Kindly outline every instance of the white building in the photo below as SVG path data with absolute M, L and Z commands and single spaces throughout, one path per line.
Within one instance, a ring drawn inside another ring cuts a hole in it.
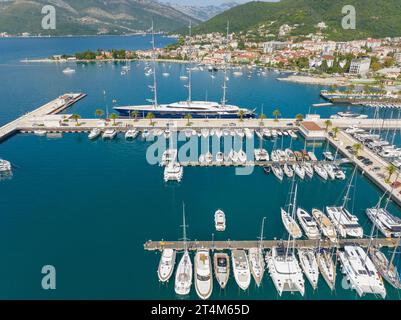
M 351 62 L 350 71 L 349 69 L 349 74 L 358 75 L 365 75 L 369 72 L 371 61 L 371 59 L 369 58 L 362 58 L 358 59 L 353 59 Z

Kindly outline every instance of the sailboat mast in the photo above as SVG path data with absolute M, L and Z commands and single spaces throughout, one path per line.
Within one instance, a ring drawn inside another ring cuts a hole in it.
M 153 87 L 154 97 L 153 101 L 154 105 L 154 109 L 158 107 L 158 101 L 157 86 L 156 67 L 156 58 L 155 45 L 154 26 L 153 19 L 152 22 L 152 51 L 153 69 Z
M 187 244 L 186 227 L 185 210 L 185 205 L 183 202 L 183 227 L 182 225 L 183 229 L 183 238 L 184 246 L 184 250 L 187 251 Z
M 227 21 L 226 38 L 226 51 L 224 55 L 224 72 L 223 91 L 223 95 L 221 103 L 222 107 L 225 107 L 227 101 L 226 97 L 227 93 L 227 61 L 228 59 L 227 54 L 229 39 L 229 21 Z
M 342 208 L 346 208 L 347 203 L 349 199 L 349 195 L 352 184 L 352 182 L 354 178 L 357 168 L 356 166 L 351 177 L 350 181 L 348 185 L 346 194 L 344 198 L 344 202 L 343 203 Z
M 260 240 L 259 243 L 259 249 L 263 248 L 262 247 L 262 245 L 264 237 L 264 226 L 266 218 L 267 217 L 263 217 L 261 228 L 261 232 L 259 240 Z
M 188 77 L 188 102 L 189 104 L 192 100 L 192 72 L 191 68 L 192 56 L 192 24 L 190 20 L 189 30 L 188 47 L 189 60 Z

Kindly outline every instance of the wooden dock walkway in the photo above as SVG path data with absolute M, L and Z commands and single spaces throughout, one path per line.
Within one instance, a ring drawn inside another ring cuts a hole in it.
M 341 239 L 338 243 L 334 243 L 329 240 L 296 240 L 291 242 L 291 246 L 298 248 L 325 248 L 342 247 L 350 245 L 356 245 L 367 248 L 369 245 L 377 247 L 388 247 L 393 248 L 398 246 L 398 239 L 394 238 L 377 238 L 375 239 Z M 226 241 L 188 241 L 187 244 L 188 250 L 193 251 L 200 249 L 208 249 L 217 251 L 239 249 L 249 249 L 258 247 L 260 241 L 242 241 L 228 240 Z M 184 241 L 161 241 L 147 241 L 144 245 L 144 249 L 147 251 L 160 251 L 166 249 L 184 250 Z M 266 240 L 262 242 L 262 248 L 267 249 L 279 246 L 286 246 L 287 241 L 283 240 Z
M 43 117 L 43 116 L 56 114 L 61 112 L 85 97 L 86 97 L 86 94 L 80 93 L 72 94 L 74 93 L 68 93 L 70 94 L 65 94 L 34 110 L 1 127 L 0 128 L 0 142 L 3 141 L 18 132 L 23 126 L 29 127 L 29 121 L 37 117 Z

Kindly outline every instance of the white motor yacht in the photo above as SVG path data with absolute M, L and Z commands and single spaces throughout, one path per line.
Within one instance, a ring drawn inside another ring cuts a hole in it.
M 196 254 L 194 262 L 195 266 L 194 270 L 195 274 L 195 285 L 196 291 L 199 297 L 204 300 L 208 299 L 211 295 L 213 290 L 212 265 L 209 250 L 199 249 Z
M 0 172 L 8 172 L 12 171 L 12 166 L 10 162 L 6 160 L 0 159 Z
M 161 256 L 160 263 L 159 261 L 158 274 L 159 280 L 162 282 L 167 282 L 171 277 L 173 273 L 175 264 L 176 254 L 175 250 L 171 249 L 164 249 Z
M 337 234 L 336 229 L 334 225 L 328 217 L 321 211 L 317 209 L 312 209 L 312 215 L 320 229 L 323 235 L 328 238 L 333 242 L 337 242 Z
M 249 265 L 248 258 L 245 251 L 243 250 L 233 250 L 232 253 L 232 263 L 234 276 L 237 283 L 240 288 L 244 291 L 248 289 L 250 284 L 251 278 L 251 274 Z
M 241 149 L 237 154 L 238 154 L 238 162 L 242 164 L 245 164 L 247 161 L 247 156 L 245 152 Z
M 366 208 L 366 213 L 369 218 L 372 222 L 381 232 L 386 238 L 397 237 L 395 238 L 401 237 L 401 219 L 393 215 L 384 208 Z
M 300 292 L 303 297 L 305 291 L 305 287 L 303 275 L 302 271 L 296 258 L 291 249 L 283 247 L 273 247 L 272 250 L 267 253 L 266 258 L 267 266 L 271 277 L 278 293 L 280 297 L 283 292 Z
M 229 256 L 225 253 L 216 253 L 214 256 L 214 271 L 216 279 L 222 289 L 226 289 L 225 288 L 228 282 L 230 274 L 230 265 Z
M 301 208 L 297 208 L 297 217 L 300 224 L 306 235 L 309 239 L 319 239 L 320 237 L 320 233 L 316 222 L 312 216 L 305 210 Z
M 382 278 L 371 260 L 363 249 L 358 246 L 345 246 L 343 251 L 339 251 L 339 258 L 342 266 L 342 270 L 350 284 L 352 289 L 356 291 L 360 297 L 364 296 L 366 294 L 372 294 L 379 295 L 384 299 L 386 296 L 386 290 L 384 286 Z
M 174 181 L 181 182 L 183 177 L 183 168 L 179 163 L 173 162 L 171 162 L 167 164 L 164 171 L 164 180 L 165 182 Z
M 163 166 L 167 165 L 167 164 L 172 162 L 176 162 L 178 153 L 178 150 L 176 149 L 168 149 L 166 150 L 165 150 L 162 156 L 161 166 L 162 165 Z
M 298 255 L 301 267 L 314 290 L 318 289 L 317 288 L 319 276 L 319 269 L 314 250 L 310 249 L 298 249 Z
M 223 232 L 225 231 L 226 227 L 226 220 L 225 213 L 221 210 L 220 209 L 215 212 L 214 221 L 215 219 L 215 225 L 216 231 Z
M 101 134 L 102 133 L 100 129 L 99 128 L 95 128 L 91 130 L 88 136 L 89 139 L 92 140 L 93 140 L 99 137 Z
M 334 161 L 334 154 L 333 156 L 332 152 L 328 151 L 324 152 L 323 151 L 323 155 L 326 160 L 330 161 Z
M 125 139 L 129 140 L 130 139 L 134 139 L 138 136 L 139 132 L 135 129 L 131 129 L 127 131 L 125 135 Z
M 254 152 L 255 156 L 255 160 L 258 161 L 269 161 L 269 156 L 268 152 L 264 149 L 255 149 Z
M 109 129 L 105 130 L 102 136 L 103 139 L 110 139 L 110 140 L 114 139 L 117 134 L 117 131 L 113 129 Z

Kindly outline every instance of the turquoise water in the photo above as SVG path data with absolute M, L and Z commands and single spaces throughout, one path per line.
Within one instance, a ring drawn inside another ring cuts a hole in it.
M 236 176 L 233 168 L 186 168 L 182 184 L 165 184 L 162 178 L 164 169 L 147 164 L 145 154 L 150 143 L 140 140 L 126 142 L 122 136 L 113 141 L 88 141 L 86 134 L 68 134 L 59 140 L 20 134 L 0 145 L 0 155 L 15 164 L 13 178 L 0 181 L 0 299 L 51 299 L 176 299 L 172 283 L 160 286 L 156 273 L 160 255 L 142 250 L 146 240 L 175 240 L 181 237 L 181 214 L 182 202 L 186 203 L 190 239 L 211 239 L 214 228 L 213 216 L 216 209 L 224 209 L 227 217 L 227 231 L 223 234 L 215 234 L 215 240 L 236 240 L 257 239 L 262 218 L 267 217 L 265 237 L 286 238 L 279 211 L 286 202 L 290 183 L 286 180 L 281 184 L 271 175 L 267 177 L 259 167 L 250 176 Z M 96 108 L 104 106 L 102 90 L 107 90 L 106 103 L 110 106 L 113 98 L 122 103 L 141 103 L 150 96 L 146 86 L 150 80 L 144 76 L 142 63 L 135 63 L 128 77 L 121 77 L 119 65 L 109 64 L 99 67 L 95 64 L 77 68 L 77 73 L 69 77 L 61 73 L 64 66 L 41 64 L 27 66 L 8 60 L 12 56 L 28 57 L 32 47 L 36 56 L 41 56 L 39 45 L 32 39 L 18 39 L 19 44 L 0 42 L 0 47 L 8 49 L 6 54 L 1 50 L 0 73 L 1 88 L 0 123 L 4 123 L 64 92 L 79 90 L 88 93 L 88 97 L 69 110 L 85 116 L 92 116 Z M 283 114 L 288 116 L 308 111 L 310 104 L 320 101 L 318 94 L 321 87 L 279 83 L 271 73 L 268 77 L 238 78 L 230 77 L 230 102 L 267 111 L 279 106 Z M 319 208 L 340 202 L 347 182 L 325 182 L 315 179 L 299 183 L 298 204 L 306 209 Z M 371 227 L 364 213 L 365 208 L 375 205 L 382 192 L 359 174 L 351 203 L 367 235 Z M 267 275 L 260 289 L 252 283 L 249 292 L 241 293 L 232 277 L 225 291 L 220 291 L 216 283 L 212 299 L 278 299 L 277 294 L 270 279 Z M 185 99 L 185 89 L 179 78 L 185 67 L 180 65 L 159 64 L 159 68 L 169 69 L 170 78 L 160 78 L 160 100 Z M 195 76 L 195 97 L 201 99 L 207 94 L 210 99 L 220 99 L 221 75 L 212 80 L 207 72 L 197 72 Z M 339 275 L 336 293 L 331 293 L 322 279 L 316 292 L 307 284 L 305 299 L 358 299 L 354 291 L 342 289 Z M 41 289 L 41 267 L 48 264 L 55 265 L 57 272 L 57 290 L 48 292 Z M 58 41 L 58 46 L 87 45 L 87 39 L 47 39 L 48 42 Z M 389 299 L 400 299 L 398 292 L 387 286 Z M 401 216 L 400 209 L 391 203 L 390 211 Z M 294 149 L 302 149 L 305 142 L 300 139 L 294 145 Z M 280 299 L 302 299 L 297 295 L 287 294 Z M 132 46 L 147 46 L 146 42 L 137 43 L 131 38 Z M 317 146 L 316 153 L 320 155 L 325 146 Z M 51 52 L 52 44 L 43 48 L 44 52 Z M 265 147 L 271 150 L 273 142 L 265 142 Z M 197 298 L 193 287 L 190 298 Z M 289 138 L 283 141 L 284 147 L 289 145 Z M 348 177 L 353 168 L 347 167 Z M 331 111 L 323 108 L 322 113 Z

